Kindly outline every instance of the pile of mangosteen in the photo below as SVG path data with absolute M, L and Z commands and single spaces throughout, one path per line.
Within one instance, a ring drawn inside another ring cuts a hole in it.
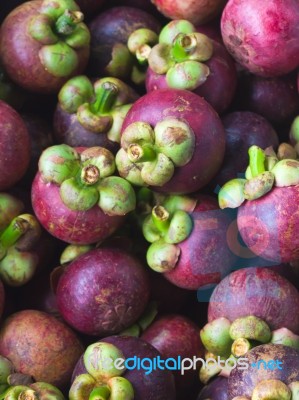
M 13 0 L 0 3 L 0 400 L 299 400 L 299 0 Z

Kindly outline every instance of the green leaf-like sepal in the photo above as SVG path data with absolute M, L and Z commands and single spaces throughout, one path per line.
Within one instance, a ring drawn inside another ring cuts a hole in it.
M 69 46 L 65 42 L 59 41 L 58 43 L 50 45 L 46 45 L 41 48 L 39 52 L 39 57 L 42 64 L 47 71 L 51 74 L 56 77 L 66 77 L 72 74 L 76 69 L 78 65 L 78 57 L 75 51 Z
M 61 184 L 64 180 L 75 176 L 79 170 L 80 166 L 80 161 L 79 154 L 70 146 L 64 144 L 52 146 L 43 151 L 38 164 L 41 175 L 44 181 L 48 182 L 52 182 L 57 184 Z
M 98 201 L 99 195 L 97 188 L 93 186 L 89 187 L 84 186 L 78 182 L 76 178 L 71 178 L 66 180 L 61 184 L 60 189 L 60 195 L 63 202 L 69 209 L 74 210 L 81 211 L 85 211 L 93 207 Z

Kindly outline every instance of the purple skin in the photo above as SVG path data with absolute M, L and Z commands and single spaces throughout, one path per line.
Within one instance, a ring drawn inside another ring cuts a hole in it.
M 235 64 L 233 60 L 226 50 L 223 45 L 215 41 L 213 41 L 214 50 L 213 55 L 205 64 L 210 68 L 210 74 L 205 83 L 201 85 L 196 89 L 193 92 L 204 98 L 218 113 L 224 112 L 230 104 L 234 96 L 237 84 L 237 74 Z M 166 81 L 166 75 L 160 75 L 155 73 L 152 69 L 148 68 L 146 78 L 146 88 L 147 92 L 159 89 L 164 89 L 168 88 Z
M 80 8 L 80 9 L 84 14 L 85 16 L 89 16 L 93 14 L 93 15 L 97 13 L 101 10 L 103 5 L 105 2 L 105 0 L 76 0 L 76 2 Z
M 222 280 L 214 290 L 210 299 L 208 311 L 208 320 L 209 322 L 221 317 L 225 317 L 232 321 L 240 317 L 250 315 L 254 315 L 264 320 L 270 327 L 273 330 L 283 327 L 287 328 L 298 335 L 299 331 L 299 316 L 297 311 L 299 306 L 299 293 L 295 287 L 287 280 L 274 271 L 268 268 L 255 268 L 251 267 L 232 272 L 231 274 Z
M 98 248 L 82 255 L 69 265 L 59 280 L 56 292 L 58 309 L 67 323 L 80 332 L 90 335 L 103 336 L 117 333 L 129 327 L 140 317 L 148 302 L 150 286 L 147 273 L 138 260 L 123 250 L 106 248 Z
M 68 387 L 73 370 L 84 348 L 77 336 L 66 324 L 59 321 L 54 317 L 46 313 L 35 310 L 24 310 L 16 313 L 12 314 L 2 323 L 0 333 L 0 347 L 1 355 L 10 359 L 17 371 L 26 374 L 31 375 L 35 381 L 46 382 L 54 385 L 62 390 Z
M 167 370 L 153 370 L 150 374 L 145 375 L 146 371 L 134 369 L 132 370 L 127 370 L 122 376 L 129 380 L 133 386 L 134 390 L 134 400 L 175 400 L 176 398 L 174 378 L 171 372 Z M 103 339 L 100 341 L 113 344 L 121 350 L 125 358 L 133 357 L 153 359 L 161 355 L 153 346 L 139 338 L 128 336 L 112 336 Z M 78 375 L 86 372 L 81 356 L 74 370 L 72 380 Z
M 272 77 L 284 75 L 297 68 L 299 61 L 299 31 L 298 27 L 299 11 L 299 4 L 297 0 L 271 0 L 266 2 L 262 2 L 258 0 L 229 0 L 223 11 L 221 19 L 221 30 L 224 43 L 237 62 L 254 74 L 267 77 Z
M 299 237 L 298 233 L 299 221 L 299 216 L 297 210 L 297 205 L 299 201 L 299 185 L 286 187 L 275 187 L 266 195 L 256 200 L 248 201 L 241 205 L 238 210 L 237 223 L 240 234 L 245 243 L 253 253 L 267 260 L 279 263 L 287 263 L 295 261 L 299 258 Z
M 219 18 L 217 18 L 207 23 L 196 26 L 196 31 L 204 34 L 215 41 L 223 45 L 223 44 L 220 27 L 220 22 Z
M 42 93 L 46 94 L 58 92 L 61 87 L 70 77 L 56 77 L 48 72 L 41 63 L 39 57 L 39 52 L 42 46 L 41 44 L 30 36 L 28 32 L 28 25 L 33 17 L 37 15 L 42 0 L 32 0 L 20 5 L 10 13 L 2 24 L 1 29 L 1 38 L 0 42 L 2 62 L 8 74 L 12 80 L 23 88 L 29 91 Z M 85 69 L 89 56 L 89 49 L 87 46 L 76 50 L 79 58 L 78 67 L 73 72 L 72 76 L 78 75 Z
M 195 147 L 192 159 L 184 167 L 176 168 L 172 178 L 162 187 L 153 187 L 153 190 L 162 191 L 168 193 L 191 193 L 197 191 L 208 183 L 218 171 L 221 165 L 223 159 L 225 148 L 225 133 L 220 118 L 214 110 L 204 99 L 193 93 L 185 90 L 166 89 L 164 90 L 157 90 L 143 96 L 138 100 L 134 104 L 127 114 L 122 127 L 122 133 L 127 126 L 134 122 L 139 121 L 147 122 L 153 127 L 160 121 L 168 117 L 172 117 L 181 119 L 188 123 L 194 132 L 195 138 Z
M 176 314 L 168 314 L 157 319 L 142 333 L 141 338 L 152 345 L 160 352 L 164 359 L 171 358 L 176 358 L 180 356 L 183 358 L 189 358 L 193 359 L 194 356 L 203 358 L 204 354 L 204 350 L 199 337 L 199 328 L 190 320 L 184 316 Z M 184 389 L 197 379 L 199 367 L 196 369 L 185 371 L 185 375 L 181 375 L 180 371 L 174 371 L 177 389 Z
M 92 244 L 107 238 L 121 226 L 125 219 L 125 216 L 110 216 L 106 214 L 96 205 L 86 211 L 74 211 L 65 206 L 61 199 L 59 192 L 59 186 L 52 183 L 45 183 L 41 177 L 40 173 L 37 173 L 32 185 L 32 204 L 35 214 L 39 221 L 47 231 L 55 237 L 68 243 L 77 244 Z
M 111 8 L 101 13 L 91 20 L 88 26 L 91 34 L 91 51 L 88 68 L 89 74 L 92 76 L 98 76 L 107 75 L 107 67 L 111 60 L 114 45 L 121 44 L 126 45 L 129 37 L 131 33 L 140 28 L 147 28 L 159 33 L 160 29 L 160 24 L 154 16 L 138 8 L 121 6 L 116 6 L 118 7 Z
M 197 400 L 206 400 L 210 399 L 217 400 L 229 400 L 228 394 L 227 390 L 228 382 L 227 378 L 222 377 L 218 377 L 214 379 L 207 385 L 201 390 L 197 398 Z
M 89 147 L 98 146 L 103 147 L 109 150 L 114 153 L 118 150 L 119 146 L 118 143 L 110 141 L 105 133 L 94 133 L 89 130 L 84 128 L 78 121 L 76 114 L 70 114 L 66 112 L 58 105 L 54 113 L 54 117 L 53 124 L 55 139 L 57 143 L 64 143 L 74 147 L 80 146 Z
M 236 368 L 232 370 L 228 380 L 228 388 L 229 400 L 237 396 L 243 396 L 251 398 L 254 387 L 261 381 L 271 379 L 282 380 L 286 385 L 299 380 L 299 352 L 293 348 L 281 345 L 267 344 L 255 347 L 246 354 L 247 359 L 248 357 L 249 368 L 243 370 Z M 269 361 L 272 360 L 278 360 L 282 362 L 281 366 L 272 370 L 268 368 L 266 370 L 261 364 L 260 368 L 252 367 L 251 363 L 257 363 L 261 360 Z
M 0 167 L 1 174 L 0 177 L 0 192 L 13 187 L 22 177 L 25 173 L 29 165 L 30 159 L 30 140 L 28 131 L 24 122 L 19 113 L 6 103 L 0 100 Z
M 30 161 L 29 166 L 24 177 L 23 178 L 22 183 L 24 183 L 29 187 L 31 187 L 32 182 L 38 169 L 38 161 L 41 154 L 44 149 L 53 145 L 53 136 L 51 127 L 49 123 L 44 119 L 37 114 L 27 113 L 22 113 L 21 115 L 24 121 L 28 131 L 30 137 L 31 151 L 31 157 Z
M 190 236 L 185 240 L 177 245 L 181 251 L 179 259 L 174 269 L 164 273 L 165 278 L 175 285 L 190 290 L 195 290 L 206 285 L 219 283 L 223 277 L 227 275 L 230 271 L 235 259 L 235 255 L 231 252 L 227 243 L 227 233 L 229 225 L 231 221 L 227 214 L 218 208 L 218 205 L 215 199 L 209 196 L 201 195 L 195 210 L 190 214 L 193 219 L 194 226 Z
M 249 161 L 248 152 L 249 147 L 254 144 L 264 149 L 271 146 L 276 150 L 279 143 L 278 135 L 269 122 L 263 117 L 255 113 L 247 111 L 235 111 L 224 116 L 222 120 L 226 133 L 226 149 L 223 163 L 219 172 L 213 180 L 211 185 L 213 188 L 217 185 L 221 186 L 229 180 L 237 177 L 237 175 L 245 171 Z
M 166 279 L 165 280 L 164 274 L 161 274 L 149 269 L 150 278 L 151 282 L 151 299 L 157 303 L 159 313 L 177 313 L 182 312 L 187 305 L 188 300 L 190 299 L 190 295 L 194 294 L 185 289 L 180 288 L 172 284 Z
M 298 114 L 299 106 L 299 100 L 297 88 L 296 74 L 290 74 L 283 76 L 269 79 L 250 74 L 241 74 L 239 78 L 238 86 L 235 99 L 236 101 L 236 105 L 244 110 L 255 112 L 263 116 L 269 121 L 274 124 L 283 124 L 291 122 L 294 117 Z
M 124 6 L 137 8 L 147 12 L 154 15 L 155 17 L 159 19 L 163 18 L 156 8 L 152 3 L 147 0 L 111 0 L 113 1 L 109 1 L 109 7 Z
M 4 286 L 1 280 L 0 283 L 0 319 L 2 316 L 4 311 L 5 301 L 5 291 Z

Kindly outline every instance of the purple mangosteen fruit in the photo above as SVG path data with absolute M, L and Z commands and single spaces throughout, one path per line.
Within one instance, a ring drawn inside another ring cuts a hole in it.
M 208 311 L 208 321 L 210 322 L 222 317 L 232 321 L 248 315 L 253 315 L 265 321 L 273 331 L 274 330 L 284 327 L 297 334 L 299 333 L 299 317 L 297 311 L 299 304 L 299 292 L 288 280 L 269 268 L 257 268 L 252 267 L 241 269 L 233 272 L 222 280 L 216 287 L 213 292 L 210 299 Z
M 39 161 L 39 170 L 33 182 L 32 189 L 32 204 L 35 214 L 42 225 L 55 237 L 66 242 L 76 244 L 89 244 L 104 240 L 116 230 L 124 221 L 126 214 L 135 208 L 135 193 L 129 182 L 117 176 L 113 176 L 115 169 L 114 156 L 110 151 L 102 147 L 74 148 L 64 144 L 49 147 L 43 151 Z
M 234 178 L 245 170 L 248 164 L 248 149 L 251 145 L 256 144 L 262 148 L 266 148 L 271 146 L 276 150 L 279 143 L 278 135 L 270 123 L 262 116 L 250 111 L 234 111 L 223 116 L 222 120 L 226 134 L 226 147 L 224 159 L 221 169 L 212 182 L 213 186 L 222 185 L 229 180 Z
M 35 381 L 43 381 L 54 385 L 61 389 L 66 389 L 69 384 L 72 372 L 75 365 L 83 351 L 83 347 L 78 338 L 70 328 L 49 314 L 35 310 L 24 310 L 11 315 L 2 323 L 0 331 L 0 349 L 1 355 L 8 358 L 13 364 L 16 371 L 24 374 L 31 375 Z
M 115 153 L 119 147 L 121 126 L 124 119 L 133 102 L 139 97 L 136 92 L 123 82 L 116 78 L 105 78 L 97 79 L 92 83 L 87 77 L 82 75 L 73 78 L 66 82 L 61 89 L 58 95 L 58 103 L 54 115 L 53 125 L 55 138 L 58 143 L 63 143 L 75 147 L 81 146 L 85 147 L 98 146 L 104 147 L 109 150 Z
M 251 111 L 256 113 L 266 118 L 271 124 L 287 124 L 298 114 L 299 106 L 299 99 L 297 87 L 297 77 L 295 73 L 273 78 L 266 78 L 252 74 L 244 73 L 239 76 L 238 85 L 235 98 L 236 106 L 242 108 L 242 110 Z
M 196 290 L 212 284 L 216 284 L 231 271 L 235 260 L 235 254 L 231 251 L 228 241 L 233 242 L 234 239 L 229 231 L 229 227 L 232 221 L 230 216 L 218 208 L 216 199 L 207 195 L 199 195 L 192 197 L 175 195 L 165 196 L 153 192 L 148 202 L 149 209 L 145 212 L 140 214 L 141 224 L 144 237 L 150 244 L 147 250 L 146 259 L 150 268 L 157 272 L 162 273 L 167 280 L 178 287 L 191 290 Z M 141 195 L 137 194 L 137 206 L 141 200 Z
M 299 251 L 299 241 L 297 233 L 299 222 L 297 208 L 299 197 L 299 185 L 298 173 L 299 163 L 296 150 L 290 144 L 281 143 L 276 154 L 272 147 L 264 150 L 254 144 L 249 149 L 249 164 L 245 174 L 245 178 L 234 178 L 223 185 L 218 194 L 220 208 L 238 208 L 237 224 L 241 237 L 249 249 L 255 254 L 267 260 L 277 263 L 289 263 L 298 259 Z
M 185 90 L 171 89 L 153 91 L 143 96 L 133 104 L 126 117 L 122 126 L 121 139 L 121 147 L 116 156 L 116 164 L 120 175 L 136 185 L 153 187 L 161 191 L 169 193 L 189 193 L 197 191 L 208 183 L 217 172 L 222 162 L 225 148 L 225 132 L 218 115 L 206 101 L 194 93 Z
M 233 369 L 228 379 L 228 393 L 230 399 L 240 399 L 238 398 L 255 400 L 260 399 L 275 399 L 279 400 L 296 399 L 298 394 L 299 376 L 299 351 L 286 346 L 274 344 L 264 344 L 256 347 L 248 352 L 246 356 L 247 358 L 248 368 L 237 368 Z
M 182 358 L 189 358 L 193 360 L 194 357 L 203 357 L 203 347 L 199 337 L 199 329 L 193 321 L 182 315 L 176 314 L 168 314 L 159 317 L 142 333 L 141 338 L 156 348 L 165 359 L 170 358 L 176 358 L 181 355 Z M 199 371 L 195 369 L 189 369 L 185 371 L 183 376 L 179 371 L 174 371 L 177 389 L 187 388 L 197 377 Z
M 270 0 L 266 2 L 261 2 L 258 0 L 229 0 L 223 11 L 221 19 L 221 30 L 224 43 L 228 50 L 239 64 L 254 74 L 266 77 L 272 77 L 284 75 L 296 69 L 299 64 L 299 31 L 298 27 L 299 17 L 299 4 L 297 0 Z
M 229 400 L 227 389 L 228 383 L 227 378 L 223 377 L 217 377 L 213 380 L 202 389 L 199 394 L 197 398 L 197 400 L 210 400 L 208 399 L 217 400 Z
M 0 192 L 13 187 L 22 177 L 25 173 L 29 165 L 31 152 L 30 149 L 30 141 L 29 134 L 24 121 L 18 112 L 5 102 L 0 100 L 0 167 L 1 172 L 0 181 Z
M 146 76 L 146 86 L 147 92 L 159 89 L 172 88 L 190 90 L 202 97 L 220 114 L 227 109 L 233 98 L 237 84 L 237 75 L 235 63 L 222 44 L 218 43 L 202 33 L 197 32 L 196 28 L 189 21 L 175 20 L 166 25 L 159 34 L 159 43 L 153 46 L 147 57 L 149 65 Z
M 97 248 L 82 255 L 69 264 L 58 281 L 56 292 L 57 305 L 60 313 L 67 323 L 80 332 L 91 335 L 103 336 L 120 332 L 134 323 L 142 314 L 149 299 L 149 293 L 150 287 L 147 272 L 138 260 L 123 250 L 108 248 Z
M 212 0 L 208 2 L 203 0 L 199 0 L 195 1 L 191 0 L 186 0 L 183 2 L 179 0 L 153 0 L 152 2 L 163 15 L 170 19 L 184 19 L 196 24 L 202 24 L 209 21 L 214 19 L 218 15 L 220 14 L 225 4 L 226 0 Z
M 64 82 L 72 76 L 79 74 L 85 69 L 88 60 L 90 36 L 87 26 L 82 22 L 84 17 L 77 4 L 72 0 L 55 1 L 47 0 L 36 0 L 26 2 L 17 7 L 6 17 L 1 26 L 0 47 L 1 61 L 10 78 L 21 87 L 29 91 L 43 93 L 57 93 Z
M 127 390 L 127 398 L 120 394 L 117 400 L 149 400 L 153 399 L 158 400 L 174 400 L 176 397 L 174 379 L 172 373 L 163 367 L 161 368 L 152 368 L 155 361 L 161 360 L 161 354 L 150 344 L 139 338 L 128 336 L 111 336 L 104 338 L 98 342 L 91 345 L 87 349 L 84 354 L 79 360 L 73 372 L 73 383 L 69 395 L 70 400 L 77 399 L 76 395 L 80 394 L 80 386 L 86 382 L 87 394 L 99 385 L 100 389 L 106 386 L 107 390 L 103 398 L 108 400 L 110 394 L 113 389 L 113 382 L 110 377 L 116 378 L 116 374 L 121 377 L 125 389 L 130 388 L 130 394 Z M 121 369 L 113 368 L 111 371 L 109 364 L 105 369 L 105 355 L 109 359 L 121 358 L 127 362 L 128 367 L 124 371 L 123 364 Z M 91 362 L 97 355 L 97 361 L 93 363 L 93 367 L 90 366 Z M 143 364 L 144 368 L 137 367 L 138 362 Z M 87 383 L 91 383 L 88 389 Z
M 100 13 L 88 23 L 91 36 L 91 47 L 90 58 L 88 68 L 89 75 L 94 76 L 112 76 L 121 79 L 126 79 L 131 76 L 134 65 L 134 59 L 127 47 L 127 42 L 131 33 L 138 29 L 145 28 L 158 33 L 160 28 L 160 24 L 154 16 L 147 12 L 138 8 L 122 6 L 117 6 L 106 10 Z

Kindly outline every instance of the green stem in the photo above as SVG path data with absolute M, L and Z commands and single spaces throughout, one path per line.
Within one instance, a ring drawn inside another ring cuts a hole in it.
M 78 23 L 82 22 L 84 18 L 83 13 L 79 11 L 75 11 L 65 10 L 65 11 L 57 20 L 55 25 L 55 29 L 58 34 L 67 35 L 72 34 L 75 29 Z
M 147 145 L 147 144 L 142 145 L 135 143 L 133 143 L 129 145 L 127 152 L 128 157 L 130 161 L 135 163 L 140 162 L 145 162 L 152 161 L 156 159 L 156 152 L 151 145 Z
M 249 148 L 248 152 L 249 156 L 249 164 L 251 172 L 252 177 L 256 177 L 258 175 L 263 172 L 265 172 L 265 165 L 266 157 L 264 151 L 259 147 L 254 145 Z
M 0 237 L 0 259 L 2 258 L 2 254 L 11 246 L 17 242 L 30 228 L 30 224 L 28 220 L 22 218 L 22 216 L 17 216 L 19 217 L 14 218 L 9 225 L 2 233 Z
M 156 206 L 152 208 L 152 219 L 157 229 L 162 233 L 167 233 L 170 223 L 170 217 L 169 213 L 163 206 L 159 205 Z
M 180 62 L 185 61 L 188 57 L 189 53 L 193 51 L 196 47 L 197 46 L 197 42 L 194 36 L 182 34 L 178 35 L 174 42 L 171 50 L 171 54 L 173 58 L 174 58 L 176 62 Z
M 92 108 L 95 113 L 104 114 L 109 113 L 114 104 L 116 99 L 119 92 L 117 85 L 111 82 L 104 82 L 97 93 L 96 94 L 97 98 L 95 102 L 94 104 L 93 102 Z

